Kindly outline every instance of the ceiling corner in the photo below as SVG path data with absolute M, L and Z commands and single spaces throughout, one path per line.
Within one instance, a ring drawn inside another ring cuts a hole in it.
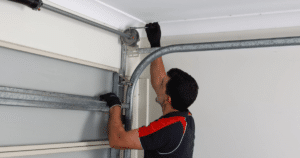
M 49 3 L 53 3 L 60 6 L 68 9 L 88 17 L 112 27 L 119 30 L 124 30 L 130 27 L 135 27 L 144 26 L 145 22 L 131 15 L 119 10 L 104 3 L 100 1 L 96 0 L 83 1 L 81 0 L 63 0 L 65 1 L 59 0 L 44 0 L 44 2 Z

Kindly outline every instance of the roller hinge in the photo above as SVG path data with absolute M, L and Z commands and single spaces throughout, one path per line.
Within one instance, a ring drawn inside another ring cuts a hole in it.
M 132 86 L 133 85 L 128 79 L 124 77 L 120 74 L 118 75 L 124 80 L 120 82 L 119 85 L 120 86 Z

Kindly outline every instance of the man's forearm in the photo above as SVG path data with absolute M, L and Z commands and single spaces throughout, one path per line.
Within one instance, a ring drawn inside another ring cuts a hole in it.
M 110 116 L 109 114 L 108 129 L 108 138 L 111 144 L 112 142 L 114 143 L 119 140 L 117 139 L 120 138 L 121 133 L 125 131 L 124 127 L 123 127 L 121 119 L 121 107 L 119 106 L 114 106 L 109 110 Z
M 160 84 L 162 80 L 162 78 L 166 76 L 165 68 L 162 60 L 162 57 L 160 57 L 158 58 L 152 62 L 150 66 L 151 82 L 152 86 L 156 86 L 160 85 Z

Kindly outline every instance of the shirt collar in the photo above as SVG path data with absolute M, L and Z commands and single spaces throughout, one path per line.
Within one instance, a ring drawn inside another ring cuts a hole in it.
M 189 110 L 187 111 L 182 112 L 178 111 L 169 113 L 161 117 L 162 118 L 167 118 L 175 116 L 180 116 L 187 117 L 189 115 L 190 111 Z

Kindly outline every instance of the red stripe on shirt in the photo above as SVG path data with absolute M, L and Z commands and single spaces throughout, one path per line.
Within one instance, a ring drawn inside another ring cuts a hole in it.
M 183 127 L 183 133 L 185 133 L 186 129 L 187 121 L 186 123 L 185 117 L 179 116 L 174 116 L 176 117 L 164 118 L 160 119 L 157 121 L 152 122 L 149 126 L 145 127 L 140 127 L 139 130 L 139 137 L 143 137 L 149 135 L 158 131 L 163 128 L 178 122 L 180 121 L 182 123 Z

